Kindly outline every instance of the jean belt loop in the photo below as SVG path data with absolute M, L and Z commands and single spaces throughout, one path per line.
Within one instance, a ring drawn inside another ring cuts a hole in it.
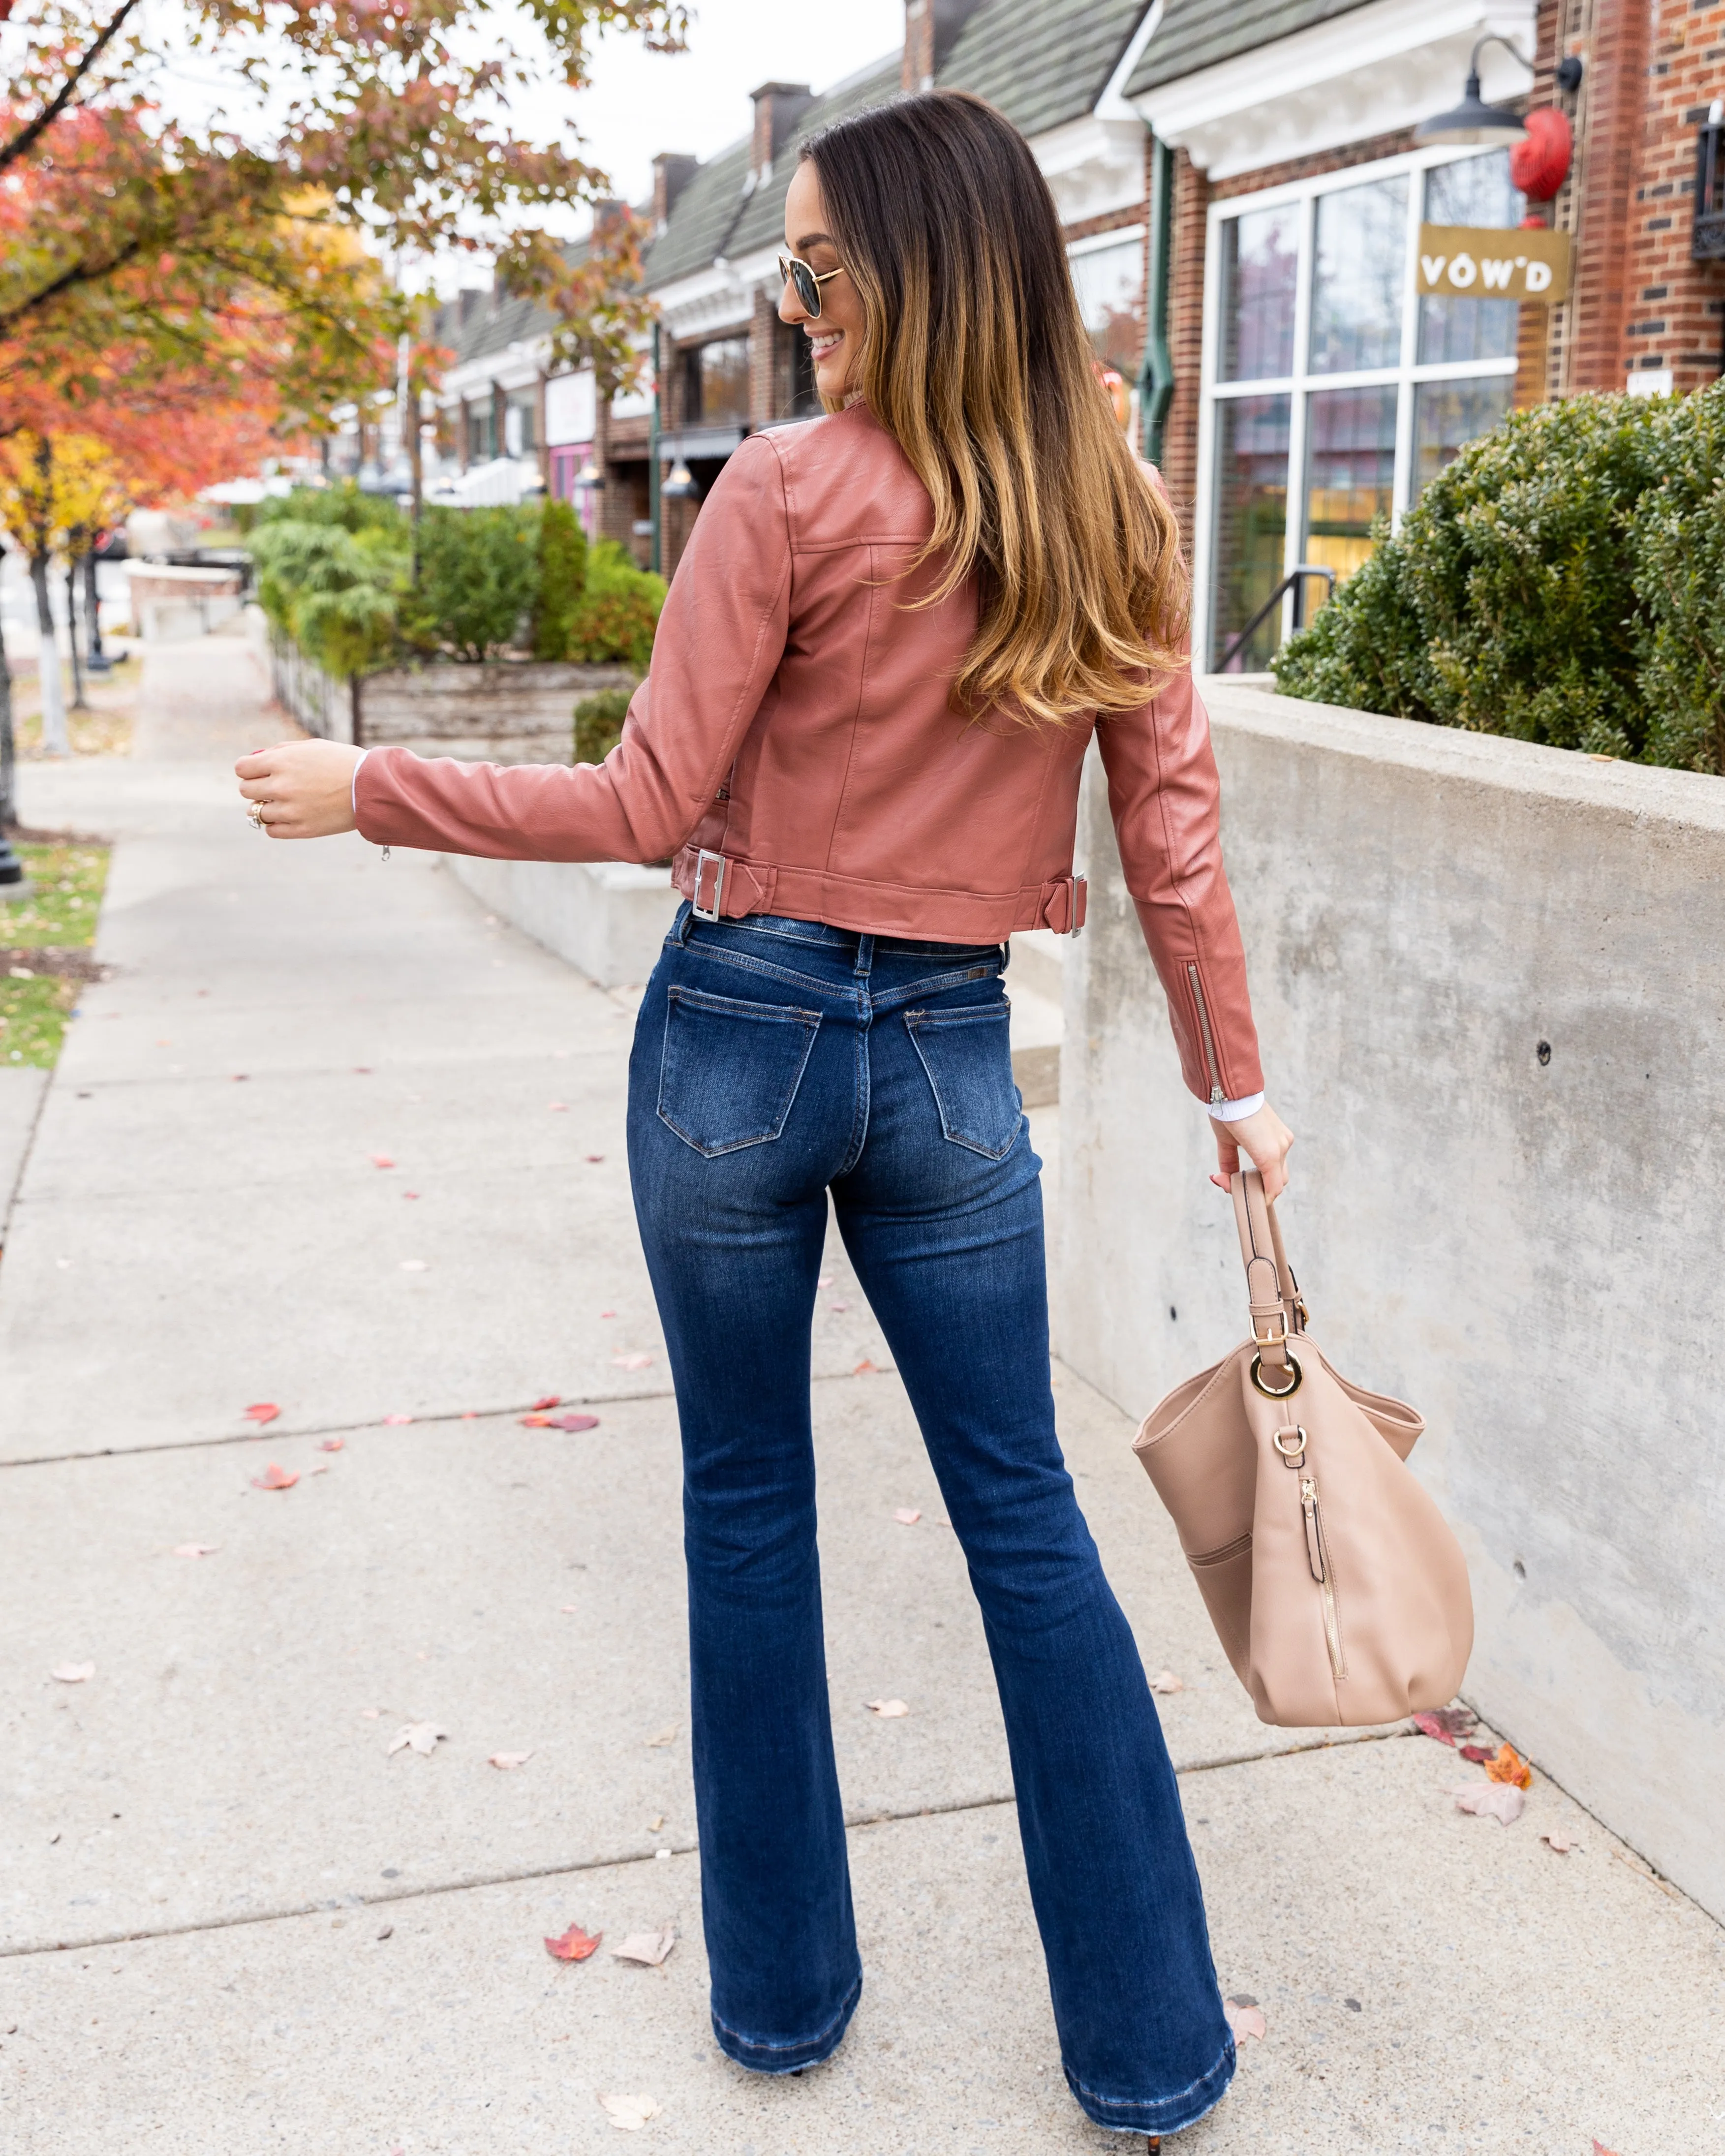
M 868 933 L 860 934 L 854 971 L 855 978 L 866 979 L 871 973 L 875 942 L 874 935 Z
M 692 906 L 688 900 L 684 900 L 674 927 L 673 934 L 675 941 L 680 947 L 687 947 L 695 917 Z

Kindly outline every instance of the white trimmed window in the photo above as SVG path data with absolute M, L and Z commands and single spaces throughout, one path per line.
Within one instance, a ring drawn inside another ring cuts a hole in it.
M 1436 149 L 1375 162 L 1211 206 L 1209 225 L 1200 413 L 1194 646 L 1211 668 L 1288 572 L 1302 562 L 1333 568 L 1339 583 L 1368 557 L 1375 519 L 1396 520 L 1465 443 L 1494 427 L 1510 408 L 1516 370 L 1518 302 L 1419 295 L 1416 258 L 1420 223 L 1507 228 L 1520 222 L 1524 202 L 1509 182 L 1507 151 Z M 1262 670 L 1292 621 L 1291 594 L 1230 661 L 1235 670 Z M 1324 597 L 1322 582 L 1310 581 L 1308 604 Z
M 1082 316 L 1098 359 L 1120 372 L 1129 386 L 1136 382 L 1144 346 L 1145 227 L 1141 223 L 1070 244 L 1068 259 Z

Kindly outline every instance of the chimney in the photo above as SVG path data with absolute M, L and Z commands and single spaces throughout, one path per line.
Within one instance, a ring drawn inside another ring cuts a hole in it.
M 798 121 L 814 101 L 808 85 L 768 82 L 752 93 L 755 116 L 751 170 L 757 183 L 770 176 L 773 162 Z
M 655 232 L 661 233 L 665 229 L 672 208 L 682 190 L 699 167 L 699 159 L 692 156 L 674 153 L 660 153 L 654 158 L 653 220 Z
M 905 37 L 901 80 L 903 91 L 914 95 L 932 89 L 937 74 L 980 0 L 906 0 Z

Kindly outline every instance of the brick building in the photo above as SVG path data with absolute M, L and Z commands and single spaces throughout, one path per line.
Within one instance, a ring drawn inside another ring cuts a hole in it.
M 1719 374 L 1725 334 L 1725 0 L 908 0 L 902 48 L 818 96 L 801 84 L 764 83 L 737 141 L 706 162 L 669 153 L 657 159 L 646 279 L 659 310 L 658 441 L 662 565 L 673 569 L 706 490 L 747 433 L 801 419 L 815 408 L 803 342 L 776 319 L 783 202 L 800 139 L 843 114 L 934 83 L 988 96 L 1024 131 L 1057 198 L 1078 293 L 1099 354 L 1136 384 L 1132 426 L 1165 472 L 1193 547 L 1199 663 L 1213 665 L 1296 562 L 1348 574 L 1368 553 L 1374 520 L 1400 516 L 1442 464 L 1512 408 L 1595 388 L 1683 393 Z M 589 528 L 625 541 L 645 560 L 654 544 L 650 394 L 596 408 L 590 375 L 544 378 L 544 325 L 523 305 L 466 294 L 446 336 L 459 354 L 446 387 L 444 438 L 475 485 L 490 486 L 490 459 L 531 460 L 545 484 L 581 501 Z M 1418 289 L 1420 224 L 1509 230 L 1534 221 L 1572 235 L 1573 282 L 1562 304 Z M 1480 58 L 1483 97 L 1517 111 L 1555 108 L 1570 131 L 1566 169 L 1532 201 L 1515 186 L 1507 149 L 1417 141 L 1419 124 L 1454 105 L 1481 38 Z M 1230 660 L 1261 665 L 1292 619 L 1289 596 Z M 1697 225 L 1698 160 L 1709 141 L 1718 182 Z

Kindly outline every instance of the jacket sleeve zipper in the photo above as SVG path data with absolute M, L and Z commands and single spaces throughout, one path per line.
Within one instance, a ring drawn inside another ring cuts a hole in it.
M 1228 1096 L 1222 1084 L 1210 1019 L 1202 988 L 1198 964 L 1189 962 L 1187 970 L 1197 1010 L 1211 1083 L 1210 1101 L 1213 1105 L 1224 1101 Z

